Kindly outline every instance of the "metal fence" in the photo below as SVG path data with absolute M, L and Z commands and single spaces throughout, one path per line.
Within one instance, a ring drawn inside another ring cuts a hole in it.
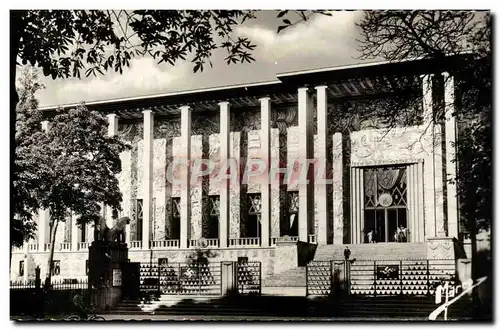
M 410 295 L 417 296 L 434 295 L 435 287 L 444 281 L 448 281 L 451 285 L 455 285 L 455 260 L 451 259 L 443 260 L 358 260 L 345 262 L 345 260 L 315 261 L 308 264 L 306 273 L 307 281 L 307 295 L 327 295 L 339 293 L 348 293 L 352 295 Z
M 10 311 L 11 315 L 40 315 L 44 313 L 55 314 L 73 313 L 78 310 L 73 302 L 73 298 L 78 294 L 88 298 L 88 282 L 86 278 L 84 279 L 65 279 L 51 282 L 50 291 L 43 290 L 44 286 L 43 282 L 34 280 L 24 281 L 10 281 Z
M 246 262 L 244 263 L 239 263 L 237 266 L 237 285 L 238 293 L 243 294 L 261 294 L 261 262 Z
M 84 290 L 88 289 L 88 278 L 81 278 L 77 279 L 73 278 L 74 279 L 68 279 L 52 280 L 50 286 L 50 290 Z M 36 289 L 37 288 L 36 284 L 36 280 L 30 280 L 26 281 L 10 281 L 10 290 Z M 44 283 L 42 280 L 39 287 L 44 288 Z
M 143 292 L 158 292 L 162 294 L 197 295 L 221 295 L 222 287 L 221 262 L 210 263 L 170 263 L 166 264 L 148 263 L 140 263 L 140 290 Z M 237 264 L 236 268 L 237 288 L 240 294 L 260 293 L 261 279 L 261 262 L 248 262 Z

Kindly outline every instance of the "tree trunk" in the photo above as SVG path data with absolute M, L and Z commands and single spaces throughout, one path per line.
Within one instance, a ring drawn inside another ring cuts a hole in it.
M 55 244 L 56 234 L 59 221 L 55 219 L 54 220 L 51 226 L 50 233 L 50 242 L 51 244 L 49 257 L 48 262 L 48 269 L 45 282 L 45 291 L 49 290 L 51 281 L 53 266 L 53 259 Z

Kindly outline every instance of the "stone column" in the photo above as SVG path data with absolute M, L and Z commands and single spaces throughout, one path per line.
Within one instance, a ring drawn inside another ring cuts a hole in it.
M 190 179 L 191 170 L 190 166 L 191 144 L 191 110 L 189 106 L 183 106 L 181 109 L 181 145 L 182 149 L 181 153 L 184 163 L 182 164 L 183 170 L 180 172 L 183 173 L 182 182 L 180 189 L 180 214 L 181 218 L 180 229 L 180 248 L 183 249 L 188 247 L 188 243 L 189 235 L 191 206 L 190 199 L 191 196 L 190 191 Z
M 71 251 L 77 251 L 78 249 L 78 245 L 79 241 L 78 236 L 79 238 L 79 228 L 76 222 L 76 214 L 73 212 L 71 212 Z
M 49 121 L 47 120 L 45 120 L 41 122 L 42 129 L 44 132 L 48 132 L 49 128 L 50 130 L 51 125 Z
M 107 115 L 108 121 L 108 136 L 114 136 L 118 134 L 118 123 L 119 123 L 117 114 L 112 113 L 114 114 L 109 114 Z
M 220 110 L 220 159 L 221 169 L 227 169 L 228 165 L 227 162 L 229 158 L 230 132 L 230 107 L 228 102 L 219 102 Z M 230 202 L 229 197 L 229 179 L 224 179 L 217 183 L 220 185 L 220 205 L 219 228 L 219 233 L 220 247 L 223 248 L 228 246 L 228 239 L 229 209 Z
M 23 281 L 26 283 L 28 281 L 29 277 L 29 259 L 30 261 L 29 254 L 29 244 L 31 240 L 28 240 L 28 242 L 24 242 L 23 248 L 24 258 L 24 268 Z
M 143 132 L 144 136 L 143 161 L 144 165 L 143 172 L 143 217 L 142 248 L 144 249 L 149 249 L 150 233 L 150 226 L 152 218 L 153 178 L 153 146 L 154 138 L 153 134 L 154 124 L 154 116 L 152 110 L 143 110 L 144 118 L 144 128 Z
M 416 196 L 415 191 L 416 186 L 415 181 L 415 171 L 416 165 L 412 164 L 407 167 L 407 171 L 406 175 L 407 179 L 407 185 L 408 219 L 407 227 L 409 228 L 409 235 L 408 242 L 416 242 L 416 235 L 415 237 L 417 231 L 416 226 L 416 215 L 417 207 L 415 201 Z
M 426 177 L 424 177 L 424 194 L 425 198 L 424 202 L 425 212 L 425 237 L 428 238 L 436 237 L 436 214 L 435 185 L 434 179 L 435 177 L 435 166 L 433 157 L 428 157 L 424 165 L 423 173 L 425 173 Z M 433 106 L 432 93 L 432 74 L 428 75 L 422 75 L 423 111 L 423 115 L 424 121 L 423 126 L 427 129 L 425 133 L 426 135 L 430 135 L 431 144 L 429 152 L 433 154 L 435 149 L 434 134 Z
M 117 115 L 113 113 L 114 114 L 109 114 L 107 115 L 108 121 L 108 136 L 113 137 L 111 136 L 116 136 L 118 133 L 118 117 Z M 103 209 L 104 213 L 103 215 L 106 220 L 106 223 L 109 228 L 112 228 L 113 226 L 112 209 L 107 206 L 103 205 Z
M 317 154 L 318 160 L 317 158 L 318 169 L 326 173 L 319 173 L 323 179 L 330 179 L 326 176 L 327 168 L 327 150 L 328 142 L 327 121 L 328 123 L 327 114 L 327 93 L 326 93 L 328 86 L 324 85 L 315 87 L 317 92 L 317 108 L 316 106 L 317 114 L 317 148 L 318 146 Z M 324 183 L 316 183 L 316 195 L 317 201 L 316 201 L 318 216 L 318 221 L 317 244 L 327 244 L 328 232 L 328 206 L 327 185 Z
M 41 209 L 40 211 L 39 209 L 38 224 L 38 246 L 39 244 L 38 250 L 43 252 L 44 251 L 47 234 L 48 225 L 49 221 L 49 210 L 45 209 Z
M 443 74 L 444 80 L 444 92 L 445 114 L 446 121 L 445 126 L 446 156 L 447 207 L 448 236 L 458 238 L 458 203 L 457 188 L 455 184 L 450 182 L 450 180 L 455 181 L 457 173 L 456 150 L 456 144 L 457 140 L 456 133 L 456 123 L 454 113 L 455 109 L 454 104 L 455 100 L 454 93 L 454 77 L 449 75 L 449 73 L 445 72 Z
M 416 193 L 417 197 L 418 213 L 418 219 L 417 224 L 418 228 L 417 237 L 417 242 L 421 242 L 425 241 L 425 228 L 424 224 L 425 220 L 424 213 L 424 203 L 423 180 L 423 162 L 418 162 L 417 165 L 417 175 L 416 179 L 417 187 Z
M 271 139 L 270 132 L 270 122 L 271 102 L 269 97 L 260 98 L 261 106 L 261 132 L 260 136 L 261 148 L 261 158 L 266 164 L 267 171 L 261 177 L 260 183 L 262 204 L 261 209 L 261 246 L 265 247 L 269 246 L 270 236 L 271 201 L 271 193 L 270 176 L 269 172 L 271 159 L 270 154 L 271 149 L 270 146 Z
M 351 244 L 357 244 L 362 243 L 364 239 L 363 235 L 364 231 L 364 207 L 362 191 L 363 183 L 363 172 L 362 168 L 355 167 L 351 167 L 351 185 L 350 189 L 351 193 L 350 203 L 351 207 L 351 229 L 350 227 L 351 235 Z
M 298 88 L 298 113 L 299 135 L 299 145 L 298 156 L 301 167 L 301 172 L 299 185 L 299 241 L 308 242 L 308 234 L 313 226 L 314 216 L 314 184 L 313 175 L 309 175 L 311 171 L 311 166 L 309 166 L 309 161 L 313 156 L 313 134 L 312 130 L 313 112 L 311 98 L 307 87 Z M 304 166 L 306 166 L 308 175 L 304 176 L 305 170 Z

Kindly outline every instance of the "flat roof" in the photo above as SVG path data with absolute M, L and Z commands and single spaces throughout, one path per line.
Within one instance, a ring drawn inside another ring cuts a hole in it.
M 261 97 L 276 93 L 294 93 L 299 85 L 305 86 L 316 84 L 328 84 L 348 79 L 358 79 L 364 77 L 395 75 L 413 75 L 446 70 L 450 66 L 452 61 L 441 59 L 430 59 L 418 58 L 401 61 L 377 61 L 347 65 L 278 73 L 276 80 L 242 84 L 221 86 L 140 96 L 92 101 L 88 102 L 82 101 L 90 108 L 97 108 L 104 111 L 111 111 L 115 108 L 131 107 L 136 108 L 146 108 L 151 105 L 166 104 L 174 105 L 193 102 L 193 100 L 203 102 L 211 101 L 216 102 L 241 97 Z M 56 105 L 41 107 L 40 110 L 52 112 L 60 108 L 71 108 L 76 106 L 80 103 Z

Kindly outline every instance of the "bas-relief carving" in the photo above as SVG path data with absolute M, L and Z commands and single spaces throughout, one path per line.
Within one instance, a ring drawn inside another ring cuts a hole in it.
M 280 190 L 279 181 L 275 178 L 271 178 L 271 212 L 270 227 L 271 225 L 270 237 L 280 237 Z M 281 160 L 280 155 L 280 137 L 278 129 L 272 128 L 270 132 L 271 138 L 271 144 L 270 149 L 271 159 L 275 159 L 278 164 Z
M 235 183 L 231 182 L 230 187 L 230 217 L 229 232 L 230 238 L 236 238 L 240 237 L 240 186 L 239 181 Z M 220 195 L 220 185 L 217 183 L 216 178 L 218 174 L 220 165 L 220 143 L 219 134 L 211 134 L 209 137 L 209 158 L 215 165 L 216 170 L 214 172 L 210 177 L 209 186 L 209 195 Z M 230 156 L 232 159 L 236 159 L 238 165 L 241 160 L 241 132 L 230 132 Z M 239 165 L 236 169 L 239 170 Z
M 180 135 L 181 125 L 180 117 L 175 118 L 170 118 L 162 120 L 155 120 L 154 133 L 155 139 L 165 139 L 165 160 L 164 164 L 165 174 L 166 176 L 173 158 L 173 138 Z M 172 237 L 171 208 L 172 187 L 172 183 L 166 179 L 165 184 L 164 210 L 165 218 L 165 233 L 164 237 L 159 239 L 168 239 Z
M 160 139 L 155 139 L 153 149 L 153 194 L 155 199 L 154 208 L 154 223 L 153 240 L 160 240 L 164 239 L 165 235 L 165 188 L 166 188 L 165 184 L 166 180 L 165 173 L 166 140 L 165 138 L 164 138 Z
M 454 252 L 454 242 L 450 239 L 431 239 L 427 241 L 427 259 L 455 259 Z
M 136 194 L 137 198 L 143 199 L 144 197 L 143 185 L 144 177 L 144 140 L 141 140 L 137 142 L 137 175 Z
M 288 166 L 292 166 L 295 162 L 297 160 L 300 142 L 299 139 L 299 135 L 298 126 L 290 127 L 289 126 L 287 135 L 288 139 L 287 140 L 287 162 Z M 297 180 L 290 180 L 287 189 L 289 191 L 294 191 L 298 190 Z
M 218 134 L 220 129 L 220 113 L 215 113 L 210 115 L 194 114 L 192 116 L 192 135 L 203 135 L 207 136 L 211 134 Z
M 240 133 L 248 132 L 254 130 L 260 130 L 261 126 L 260 124 L 261 120 L 260 115 L 260 107 L 251 107 L 253 108 L 242 109 L 238 109 L 238 111 L 231 111 L 230 116 L 230 130 L 234 132 L 242 132 Z
M 191 228 L 190 226 L 191 237 L 196 238 L 201 237 L 202 223 L 202 192 L 201 181 L 196 186 L 192 187 L 190 192 L 191 200 Z M 191 160 L 202 157 L 202 135 L 191 135 Z M 181 137 L 173 137 L 172 149 L 173 160 L 177 157 L 182 157 L 182 148 Z M 172 177 L 181 180 L 183 173 L 182 166 L 176 166 L 173 170 Z M 172 184 L 172 197 L 180 197 L 181 187 L 180 185 Z
M 426 137 L 425 128 L 421 126 L 413 126 L 415 127 L 397 128 L 393 128 L 389 130 L 384 129 L 368 130 L 359 131 L 351 133 L 351 163 L 371 165 L 382 164 L 385 162 L 389 162 L 393 163 L 396 159 L 398 160 L 426 158 L 432 151 L 432 143 Z
M 229 238 L 239 238 L 240 236 L 240 185 L 239 181 L 234 182 L 230 181 L 230 211 Z M 237 170 L 240 168 L 239 164 L 241 159 L 240 156 L 240 132 L 230 132 L 230 157 L 236 160 L 238 165 Z M 240 173 L 237 173 L 237 178 L 240 178 Z
M 191 197 L 191 217 L 190 221 L 191 225 L 190 238 L 193 239 L 197 239 L 201 237 L 202 231 L 202 184 L 201 180 L 198 180 L 195 185 L 191 187 L 190 195 Z M 199 159 L 203 156 L 202 147 L 202 135 L 195 135 L 191 137 L 191 160 L 193 161 Z
M 344 220 L 343 209 L 343 169 L 342 164 L 343 160 L 342 157 L 343 153 L 342 146 L 342 133 L 334 133 L 332 140 L 332 158 L 333 162 L 332 175 L 333 213 L 333 233 L 334 237 L 333 244 L 341 244 L 343 241 Z
M 176 136 L 180 136 L 181 132 L 181 122 L 180 118 L 170 118 L 166 120 L 159 120 L 155 121 L 154 126 L 154 138 L 156 139 L 167 138 L 171 138 Z
M 118 136 L 122 138 L 123 140 L 128 142 L 131 143 L 135 143 L 143 139 L 143 126 L 144 128 L 143 122 L 137 121 L 139 122 L 131 122 L 127 123 L 119 122 L 118 132 Z
M 440 128 L 437 124 L 434 128 L 435 139 L 434 148 L 434 162 L 436 170 L 434 178 L 435 182 L 435 192 L 434 192 L 436 203 L 435 201 L 436 215 L 436 231 L 439 236 L 445 236 L 446 230 L 446 226 L 444 218 L 444 195 L 443 172 L 443 163 L 441 139 L 442 137 L 440 133 L 441 132 Z
M 398 128 L 419 125 L 422 121 L 422 113 L 421 102 L 411 102 L 411 99 L 401 98 L 386 98 L 379 99 L 357 100 L 344 101 L 343 103 L 331 104 L 327 107 L 328 117 L 336 120 L 329 120 L 329 132 L 340 132 L 344 133 L 372 129 L 382 129 L 390 127 L 396 127 Z
M 260 136 L 260 131 L 253 130 L 248 132 L 248 145 L 247 158 L 248 160 L 253 159 L 258 159 L 262 157 L 260 153 L 261 149 Z M 247 193 L 260 193 L 260 185 L 258 176 L 251 176 L 248 178 Z
M 182 146 L 181 141 L 181 137 L 173 137 L 172 148 L 172 160 L 174 160 L 181 155 L 181 150 Z M 181 166 L 176 166 L 171 169 L 172 175 L 172 179 L 175 178 L 180 178 L 182 173 L 181 170 Z M 180 188 L 178 185 L 172 184 L 172 197 L 180 197 Z
M 442 178 L 441 129 L 438 124 L 434 128 L 434 139 L 432 132 L 432 126 L 423 125 L 401 128 L 367 130 L 351 133 L 351 165 L 357 166 L 384 165 L 399 163 L 424 162 L 424 196 L 425 231 L 426 237 L 434 237 L 444 226 L 444 202 Z
M 220 143 L 219 134 L 211 134 L 209 137 L 209 158 L 214 165 L 213 174 L 210 175 L 209 186 L 209 195 L 219 195 L 220 188 L 218 183 L 216 183 L 215 178 L 218 172 L 218 168 L 220 167 Z

